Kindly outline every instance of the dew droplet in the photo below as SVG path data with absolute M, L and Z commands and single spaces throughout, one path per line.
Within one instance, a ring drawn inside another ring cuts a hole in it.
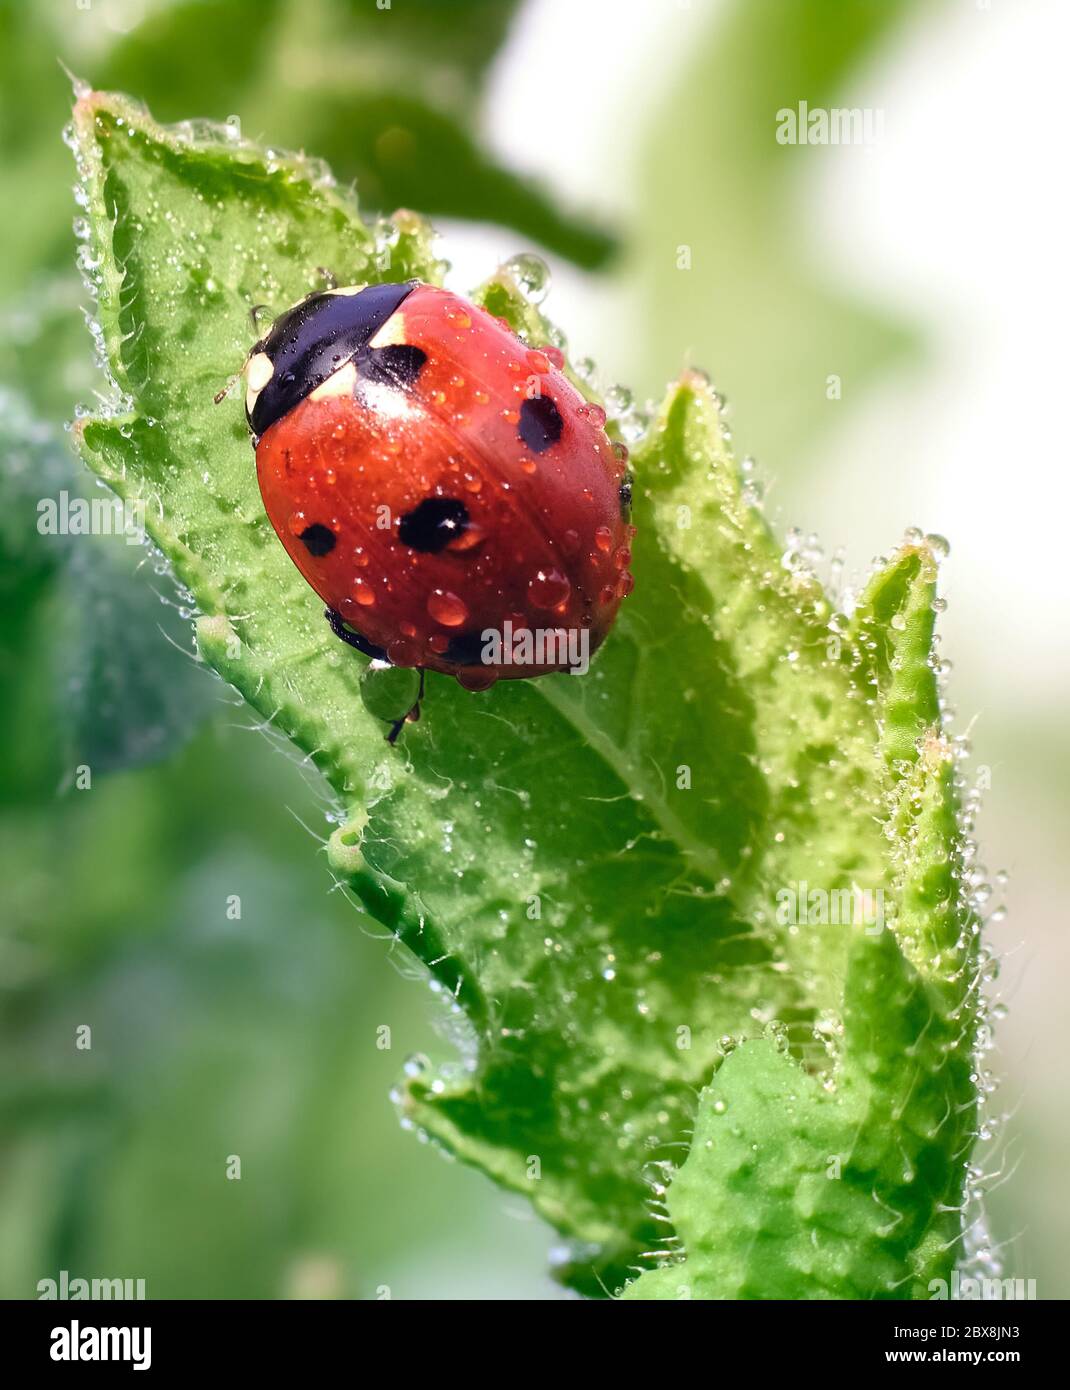
M 544 300 L 549 291 L 551 283 L 551 275 L 548 265 L 539 256 L 529 253 L 522 253 L 512 257 L 504 263 L 503 268 L 512 278 L 521 294 L 532 304 L 539 304 Z
M 469 609 L 461 598 L 452 592 L 436 588 L 427 599 L 427 611 L 434 620 L 447 627 L 459 627 L 467 620 Z
M 535 576 L 529 581 L 527 593 L 529 602 L 536 608 L 546 610 L 553 610 L 567 602 L 571 592 L 571 582 L 556 568 L 539 569 Z
M 464 669 L 457 674 L 458 683 L 467 690 L 477 692 L 489 689 L 497 680 L 497 673 L 489 668 L 478 668 L 474 667 Z

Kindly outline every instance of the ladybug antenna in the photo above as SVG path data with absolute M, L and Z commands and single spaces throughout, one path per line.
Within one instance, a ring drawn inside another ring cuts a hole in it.
M 213 398 L 214 404 L 219 404 L 225 399 L 242 376 L 252 357 L 262 346 L 262 342 L 258 341 L 245 356 L 241 368 L 228 380 L 226 384 Z M 271 311 L 271 306 L 263 303 L 256 303 L 249 308 L 249 315 L 254 331 L 258 330 L 260 316 Z
M 338 281 L 336 276 L 333 271 L 328 268 L 321 266 L 317 266 L 316 271 L 321 277 L 327 290 L 333 290 L 338 288 Z
M 223 388 L 216 393 L 213 398 L 213 403 L 217 405 L 227 398 L 234 387 L 241 378 L 248 360 L 247 358 L 241 369 L 238 372 L 231 376 Z
M 260 348 L 261 344 L 257 343 L 246 355 L 239 370 L 230 377 L 222 389 L 217 392 L 213 398 L 213 403 L 218 405 L 228 396 L 234 387 L 240 380 L 255 352 Z

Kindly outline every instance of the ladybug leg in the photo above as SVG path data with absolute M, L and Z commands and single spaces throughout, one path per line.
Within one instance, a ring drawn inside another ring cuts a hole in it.
M 387 657 L 384 649 L 370 642 L 360 634 L 351 630 L 346 626 L 341 614 L 336 610 L 327 607 L 325 611 L 325 616 L 333 632 L 337 637 L 373 660 L 387 661 Z

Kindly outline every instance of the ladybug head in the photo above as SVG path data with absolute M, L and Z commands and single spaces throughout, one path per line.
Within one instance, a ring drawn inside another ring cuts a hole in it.
M 312 294 L 275 320 L 269 333 L 253 346 L 246 364 L 246 416 L 253 435 L 257 438 L 364 348 L 420 281 L 350 287 Z

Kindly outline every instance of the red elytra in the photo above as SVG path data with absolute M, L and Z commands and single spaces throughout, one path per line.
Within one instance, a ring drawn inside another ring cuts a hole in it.
M 502 678 L 533 677 L 574 664 L 580 642 L 589 654 L 604 640 L 631 585 L 627 456 L 605 433 L 603 412 L 588 403 L 558 368 L 559 352 L 526 347 L 503 321 L 449 291 L 416 282 L 312 295 L 274 324 L 247 363 L 247 411 L 255 442 L 258 480 L 268 518 L 298 569 L 332 612 L 340 616 L 363 650 L 392 662 L 451 674 L 473 689 Z M 509 637 L 551 631 L 575 634 L 572 646 L 551 640 L 510 647 Z

